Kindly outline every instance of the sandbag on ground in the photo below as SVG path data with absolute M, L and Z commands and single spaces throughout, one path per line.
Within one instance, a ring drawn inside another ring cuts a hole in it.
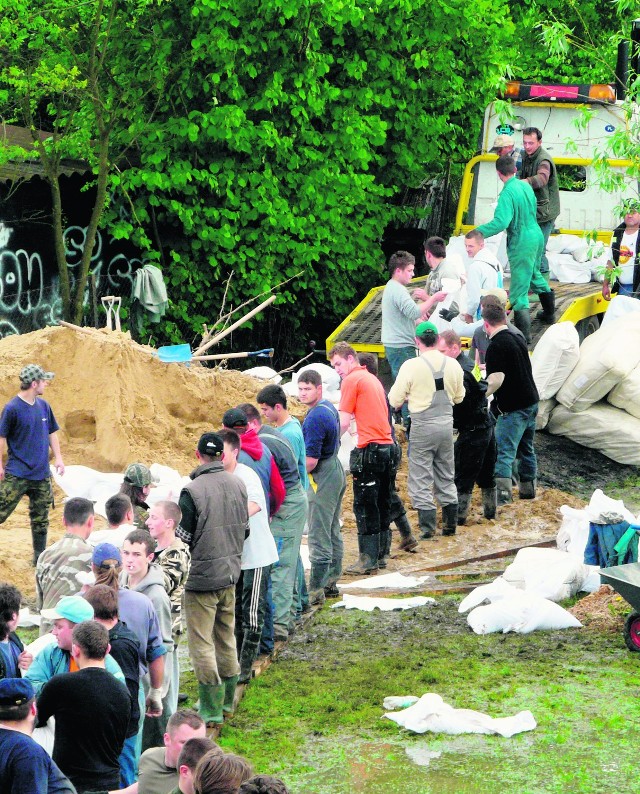
M 541 400 L 547 400 L 554 397 L 569 376 L 580 359 L 580 345 L 578 332 L 572 322 L 562 322 L 551 326 L 546 330 L 536 345 L 531 357 L 532 370 L 535 383 Z
M 554 398 L 549 399 L 541 400 L 538 404 L 538 412 L 536 416 L 536 430 L 545 430 L 552 412 L 558 404 Z
M 519 589 L 534 593 L 543 598 L 556 602 L 561 601 L 574 595 L 580 591 L 590 572 L 588 568 L 580 559 L 556 549 L 532 548 L 523 548 L 517 553 L 513 563 L 508 566 L 502 575 L 504 580 Z
M 612 390 L 607 397 L 607 401 L 612 405 L 625 411 L 636 418 L 640 419 L 640 365 L 635 368 L 616 386 Z
M 580 347 L 580 356 L 579 361 L 556 395 L 557 400 L 565 407 L 575 412 L 583 411 L 596 402 L 602 399 L 640 363 L 640 314 L 632 313 L 610 323 L 585 339 Z
M 606 456 L 619 463 L 630 465 L 640 465 L 640 419 L 606 403 L 600 402 L 579 413 L 568 410 L 564 405 L 558 405 L 553 411 L 546 429 L 552 434 L 564 436 L 583 446 L 597 450 Z

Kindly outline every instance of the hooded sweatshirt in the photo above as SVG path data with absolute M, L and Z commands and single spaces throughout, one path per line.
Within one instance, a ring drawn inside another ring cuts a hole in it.
M 170 600 L 164 585 L 164 575 L 160 566 L 153 562 L 149 566 L 146 576 L 135 586 L 130 586 L 128 574 L 124 571 L 120 577 L 121 586 L 143 594 L 150 600 L 156 611 L 160 625 L 162 640 L 169 654 L 173 649 L 171 607 Z
M 485 246 L 475 255 L 470 264 L 467 276 L 467 313 L 476 319 L 480 303 L 481 291 L 496 288 L 503 288 L 503 269 L 495 255 Z
M 271 452 L 262 442 L 253 428 L 249 428 L 240 436 L 241 448 L 237 461 L 246 465 L 259 475 L 265 494 L 265 498 L 270 506 L 270 516 L 274 515 L 280 508 L 284 500 L 286 493 L 285 485 L 275 460 Z

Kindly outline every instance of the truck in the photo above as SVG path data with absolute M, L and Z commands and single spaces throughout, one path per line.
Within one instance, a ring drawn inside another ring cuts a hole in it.
M 496 155 L 489 152 L 498 133 L 513 136 L 517 147 L 522 148 L 522 129 L 535 126 L 543 132 L 543 147 L 552 155 L 558 171 L 561 210 L 553 233 L 587 236 L 608 246 L 613 230 L 621 221 L 616 209 L 625 198 L 637 197 L 637 186 L 626 175 L 633 165 L 631 161 L 608 159 L 609 166 L 627 178 L 625 189 L 612 193 L 604 191 L 598 183 L 594 160 L 597 153 L 603 151 L 608 140 L 620 126 L 627 124 L 623 103 L 624 87 L 621 79 L 614 85 L 569 85 L 508 82 L 503 96 L 509 104 L 492 102 L 485 108 L 478 152 L 465 165 L 455 219 L 453 237 L 457 237 L 492 218 L 501 185 L 495 170 Z M 337 341 L 346 341 L 358 351 L 372 352 L 384 359 L 384 350 L 380 342 L 382 285 L 372 289 L 325 341 L 329 350 Z M 570 321 L 575 324 L 581 340 L 598 329 L 601 320 L 609 305 L 594 282 L 583 284 L 564 284 L 552 282 L 556 297 L 556 321 Z M 532 305 L 532 344 L 536 342 L 546 327 L 535 319 Z M 424 284 L 423 276 L 413 280 L 410 290 Z

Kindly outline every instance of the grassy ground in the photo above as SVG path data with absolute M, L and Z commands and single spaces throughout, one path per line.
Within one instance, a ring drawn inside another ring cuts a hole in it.
M 249 758 L 258 771 L 281 775 L 295 794 L 338 794 L 350 792 L 413 794 L 517 791 L 521 794 L 566 791 L 576 792 L 635 791 L 636 768 L 635 724 L 640 686 L 638 679 L 639 656 L 628 653 L 620 635 L 582 629 L 519 635 L 474 635 L 456 610 L 459 599 L 447 598 L 434 607 L 400 613 L 366 613 L 323 610 L 301 636 L 296 637 L 265 674 L 251 684 L 234 719 L 226 724 L 220 744 Z M 508 738 L 468 735 L 453 737 L 409 734 L 381 717 L 384 696 L 437 692 L 453 706 L 486 712 L 493 716 L 508 716 L 528 708 L 539 722 L 535 731 Z

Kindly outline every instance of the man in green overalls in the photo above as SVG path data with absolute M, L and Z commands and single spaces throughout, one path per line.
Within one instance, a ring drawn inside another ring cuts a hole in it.
M 487 238 L 507 229 L 507 251 L 510 267 L 510 278 L 509 299 L 514 312 L 514 323 L 524 335 L 528 344 L 531 340 L 531 323 L 528 294 L 530 289 L 540 296 L 552 293 L 539 268 L 544 239 L 536 218 L 537 204 L 534 192 L 530 185 L 515 178 L 516 168 L 514 160 L 509 157 L 499 157 L 496 162 L 497 175 L 504 186 L 499 196 L 494 218 L 489 222 L 476 228 Z

